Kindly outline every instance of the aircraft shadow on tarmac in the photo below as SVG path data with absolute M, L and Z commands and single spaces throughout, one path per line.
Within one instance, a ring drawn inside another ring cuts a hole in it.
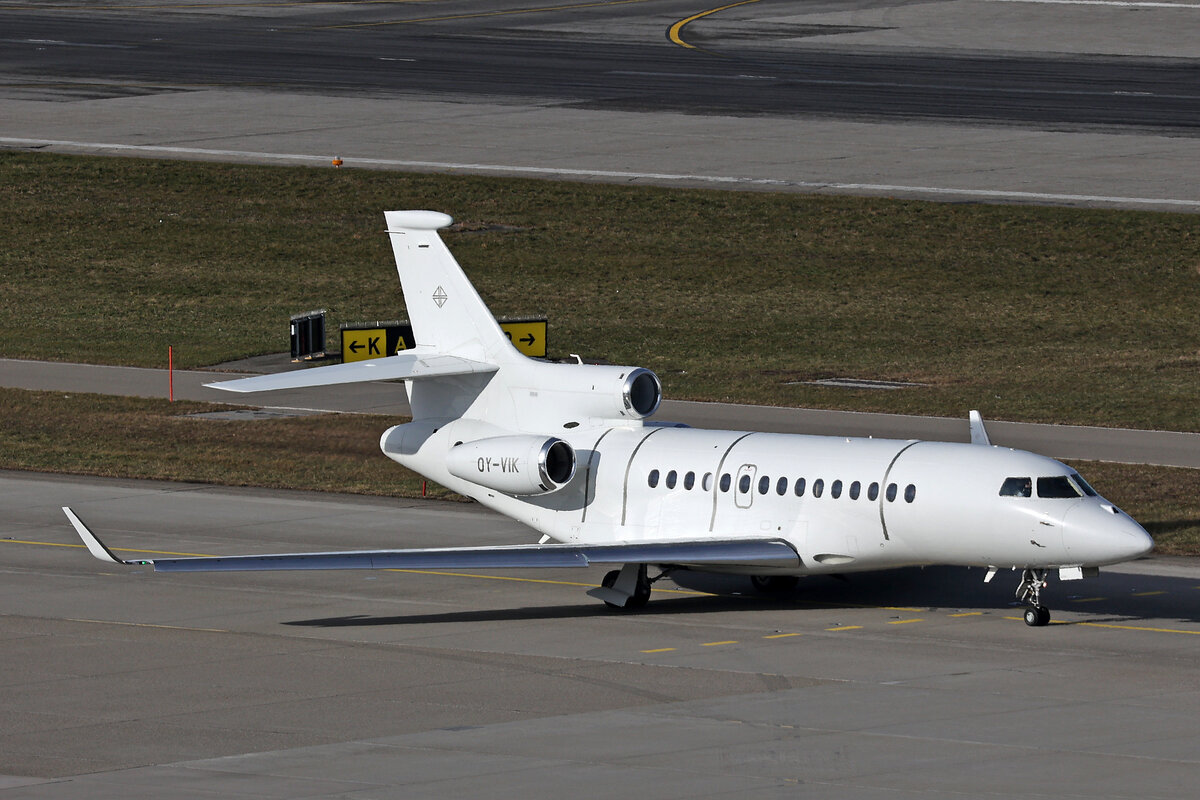
M 983 582 L 984 571 L 976 568 L 932 567 L 901 569 L 844 576 L 815 576 L 802 579 L 794 591 L 768 597 L 754 591 L 747 577 L 680 572 L 658 586 L 704 592 L 705 596 L 676 596 L 660 591 L 635 616 L 795 609 L 798 613 L 852 608 L 915 608 L 946 611 L 987 610 L 1019 615 L 1022 609 L 1013 596 L 1019 575 L 1013 571 L 1000 571 L 989 585 Z M 1065 583 L 1052 578 L 1045 596 L 1058 620 L 1070 622 L 1083 614 L 1085 621 L 1137 625 L 1146 620 L 1200 623 L 1200 580 L 1165 576 L 1103 573 L 1097 578 Z M 320 628 L 434 624 L 438 623 L 586 618 L 618 613 L 589 598 L 586 603 L 473 610 L 390 616 L 353 615 L 283 622 L 287 625 Z

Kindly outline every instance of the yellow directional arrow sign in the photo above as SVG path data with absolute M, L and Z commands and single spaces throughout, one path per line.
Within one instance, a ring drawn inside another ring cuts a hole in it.
M 342 357 L 344 362 L 350 362 L 382 357 L 389 354 L 386 350 L 386 331 L 382 328 L 342 330 Z
M 415 346 L 411 325 L 404 322 L 370 322 L 363 325 L 343 325 L 341 331 L 341 352 L 343 362 L 352 362 L 389 356 Z M 498 321 L 505 334 L 518 350 L 527 356 L 542 358 L 546 357 L 547 321 L 544 317 L 502 320 Z
M 516 348 L 525 355 L 532 357 L 546 357 L 547 322 L 544 318 L 538 320 L 516 320 L 499 322 L 501 328 Z

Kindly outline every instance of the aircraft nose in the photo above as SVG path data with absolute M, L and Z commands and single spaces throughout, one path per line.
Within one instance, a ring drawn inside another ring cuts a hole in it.
M 1087 565 L 1114 564 L 1134 559 L 1146 554 L 1153 548 L 1153 541 L 1149 534 L 1134 520 L 1111 504 L 1105 503 L 1084 503 L 1070 510 L 1064 518 L 1064 543 L 1072 559 Z

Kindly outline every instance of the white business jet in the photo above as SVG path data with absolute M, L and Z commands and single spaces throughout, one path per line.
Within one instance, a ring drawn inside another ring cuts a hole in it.
M 1052 570 L 1066 581 L 1096 574 L 1099 566 L 1135 559 L 1152 549 L 1152 539 L 1134 520 L 1103 498 L 1073 469 L 1047 457 L 991 445 L 978 413 L 970 413 L 971 444 L 709 430 L 646 421 L 659 408 L 662 387 L 656 375 L 644 368 L 552 363 L 526 358 L 514 349 L 436 231 L 451 224 L 451 217 L 431 211 L 394 211 L 385 214 L 416 346 L 396 355 L 360 362 L 210 384 L 229 391 L 251 392 L 354 382 L 404 379 L 414 419 L 383 432 L 380 448 L 389 458 L 544 534 L 539 544 L 133 560 L 118 560 L 67 507 L 66 514 L 93 555 L 108 562 L 152 566 L 159 571 L 314 569 L 582 567 L 594 564 L 618 565 L 591 594 L 614 608 L 637 609 L 648 601 L 653 581 L 682 570 L 745 574 L 764 592 L 792 588 L 800 577 L 938 564 L 984 567 L 989 581 L 999 569 L 1022 570 L 1017 596 L 1027 604 L 1026 624 L 1044 627 L 1051 617 L 1040 597 Z

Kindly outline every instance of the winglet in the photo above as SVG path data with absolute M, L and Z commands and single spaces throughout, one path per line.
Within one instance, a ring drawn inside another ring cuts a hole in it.
M 80 537 L 93 556 L 99 560 L 111 563 L 126 564 L 130 562 L 119 559 L 96 537 L 69 507 L 64 506 L 62 509 Z
M 989 446 L 991 443 L 989 437 L 984 426 L 983 420 L 980 414 L 976 409 L 969 412 L 969 420 L 971 440 L 972 444 Z

